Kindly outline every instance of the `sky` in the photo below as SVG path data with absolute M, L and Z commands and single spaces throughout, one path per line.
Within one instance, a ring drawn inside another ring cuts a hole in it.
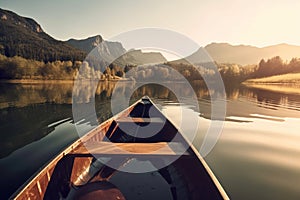
M 72 38 L 81 39 L 100 34 L 103 38 L 108 39 L 123 32 L 139 28 L 150 27 L 169 29 L 183 34 L 196 42 L 202 47 L 213 42 L 226 42 L 235 45 L 241 44 L 257 46 L 260 47 L 282 43 L 300 45 L 300 28 L 299 24 L 300 14 L 300 1 L 296 0 L 263 0 L 252 0 L 248 1 L 238 0 L 149 0 L 110 0 L 112 1 L 97 0 L 0 0 L 0 8 L 7 9 L 13 11 L 22 16 L 26 16 L 35 19 L 49 35 L 60 40 L 66 40 Z

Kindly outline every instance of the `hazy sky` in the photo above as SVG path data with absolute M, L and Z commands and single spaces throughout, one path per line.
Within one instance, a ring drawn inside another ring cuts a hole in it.
M 0 7 L 6 9 L 12 10 L 20 15 L 33 18 L 40 23 L 45 31 L 56 39 L 65 40 L 72 38 L 85 38 L 93 35 L 100 34 L 106 39 L 114 36 L 122 32 L 144 27 L 154 27 L 170 29 L 186 35 L 196 41 L 199 45 L 203 46 L 212 42 L 228 42 L 232 44 L 247 44 L 261 47 L 263 46 L 281 43 L 286 43 L 300 45 L 300 1 L 296 0 L 250 0 L 248 1 L 236 0 L 151 0 L 147 1 L 143 0 L 88 0 L 84 1 L 74 0 L 0 0 Z

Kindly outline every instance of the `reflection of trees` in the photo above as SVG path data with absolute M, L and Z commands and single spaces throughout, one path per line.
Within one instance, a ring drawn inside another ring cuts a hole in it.
M 112 116 L 110 100 L 113 92 L 115 93 L 116 97 L 131 94 L 131 101 L 135 101 L 141 97 L 147 95 L 155 99 L 162 99 L 174 102 L 178 102 L 179 100 L 172 91 L 172 89 L 176 90 L 181 97 L 186 97 L 186 104 L 190 105 L 192 101 L 188 101 L 193 91 L 197 96 L 198 102 L 202 117 L 209 119 L 211 118 L 210 94 L 217 97 L 220 92 L 217 90 L 209 92 L 205 84 L 201 83 L 192 84 L 193 90 L 180 83 L 165 83 L 166 87 L 156 84 L 146 84 L 133 91 L 135 87 L 134 82 L 120 82 L 116 88 L 116 82 L 101 81 L 96 84 L 91 84 L 87 82 L 82 82 L 80 88 L 74 89 L 72 84 L 2 84 L 0 88 L 0 121 L 1 125 L 0 130 L 3 136 L 0 142 L 2 149 L 0 157 L 4 157 L 13 151 L 27 144 L 40 139 L 53 131 L 53 128 L 48 128 L 48 125 L 59 120 L 72 117 L 72 110 L 71 106 L 72 98 L 72 92 L 74 92 L 74 96 L 79 98 L 82 103 L 90 102 L 91 98 L 95 98 L 95 108 L 99 122 L 101 122 Z M 263 113 L 266 111 L 257 109 L 257 105 L 250 105 L 248 101 L 257 102 L 264 107 L 273 107 L 283 105 L 287 107 L 299 108 L 300 95 L 292 94 L 284 94 L 277 92 L 259 89 L 243 87 L 235 88 L 226 87 L 227 100 L 234 100 L 241 97 L 247 99 L 238 104 L 234 101 L 229 101 L 227 114 L 234 116 L 250 116 L 251 113 Z M 298 105 L 294 106 L 289 106 L 294 103 Z
M 0 87 L 1 94 L 0 92 L 0 109 L 5 108 L 11 106 L 18 107 L 22 107 L 33 104 L 48 103 L 52 102 L 50 103 L 65 104 L 63 103 L 70 104 L 71 102 L 72 90 L 73 84 L 5 84 Z
M 248 96 L 246 97 L 251 98 L 261 104 L 280 104 L 281 99 L 283 94 L 270 91 L 260 89 L 250 88 L 243 87 L 242 91 L 243 95 L 244 96 Z
M 227 99 L 234 99 L 234 100 L 238 99 L 240 92 L 240 88 L 238 87 L 231 87 L 227 86 L 226 89 L 226 95 Z
M 300 98 L 300 96 L 299 95 L 291 94 L 285 94 L 278 92 L 269 91 L 265 90 L 256 89 L 257 100 L 260 104 L 270 106 L 276 107 L 281 106 L 288 106 L 288 107 L 295 102 L 299 102 Z M 298 108 L 299 106 L 298 104 L 298 106 L 296 105 Z
M 240 92 L 242 95 L 247 97 L 247 99 L 252 99 L 255 101 L 256 101 L 262 105 L 273 106 L 278 107 L 276 106 L 282 105 L 286 106 L 300 101 L 300 96 L 296 94 L 292 94 L 284 93 L 273 91 L 255 88 L 240 87 Z
M 100 96 L 105 99 L 106 98 L 107 100 L 107 98 L 111 97 L 111 96 L 116 84 L 116 82 L 100 81 L 97 86 L 96 92 L 95 92 L 97 96 Z
M 2 84 L 0 87 L 0 108 L 15 107 L 24 107 L 29 105 L 46 103 L 63 104 L 72 104 L 72 95 L 76 100 L 78 102 L 87 103 L 94 99 L 98 102 L 110 100 L 113 92 L 117 95 L 129 95 L 135 87 L 135 82 L 129 81 L 119 82 L 116 89 L 116 81 L 101 81 L 97 82 L 79 81 L 75 83 L 75 88 L 73 83 L 56 83 L 24 84 Z M 163 84 L 167 87 L 154 84 L 151 85 L 142 83 L 140 88 L 139 88 L 132 94 L 132 98 L 135 99 L 145 95 L 152 97 L 172 100 L 176 100 L 175 96 L 172 91 L 176 91 L 177 95 L 181 97 L 191 97 L 195 93 L 198 98 L 210 98 L 210 95 L 218 97 L 221 91 L 214 90 L 208 91 L 204 83 L 197 83 L 191 84 L 191 88 L 186 85 L 179 82 L 167 82 Z
M 132 97 L 131 98 L 135 100 L 143 96 L 147 95 L 154 98 L 166 99 L 176 101 L 177 99 L 172 91 L 176 91 L 178 97 L 191 97 L 194 91 L 198 99 L 209 99 L 220 96 L 221 92 L 216 89 L 209 91 L 204 83 L 198 82 L 191 84 L 193 90 L 185 85 L 185 84 L 173 82 L 167 83 L 169 82 L 163 83 L 166 87 L 156 84 L 144 84 L 135 91 L 131 91 L 135 88 L 134 82 L 120 82 L 116 88 L 116 82 L 112 81 L 102 81 L 94 83 L 81 81 L 79 86 L 74 88 L 73 83 L 41 84 L 2 84 L 0 88 L 0 108 L 15 107 L 24 107 L 29 105 L 46 103 L 61 104 L 72 104 L 72 94 L 79 101 L 83 103 L 87 103 L 94 99 L 96 104 L 98 103 L 110 101 L 113 91 L 116 96 L 127 96 L 133 92 Z M 289 101 L 299 101 L 299 96 L 295 94 L 283 94 L 278 92 L 244 87 L 231 87 L 227 86 L 226 91 L 227 99 L 237 99 L 240 95 L 257 102 L 278 104 Z
M 70 118 L 72 115 L 71 107 L 67 105 L 49 104 L 39 104 L 34 106 L 28 106 L 19 108 L 15 107 L 11 107 L 5 108 L 0 110 L 0 125 L 1 139 L 0 143 L 1 147 L 0 158 L 2 158 L 8 155 L 15 150 L 24 146 L 40 139 L 44 137 L 54 130 L 55 126 L 48 127 L 49 124 L 56 122 L 62 119 Z
M 2 84 L 0 87 L 0 108 L 15 107 L 22 107 L 34 104 L 50 103 L 59 104 L 72 104 L 72 92 L 75 97 L 81 97 L 83 102 L 89 102 L 91 97 L 98 96 L 102 97 L 99 99 L 108 99 L 111 95 L 113 91 L 115 83 L 111 82 L 101 82 L 97 85 L 89 83 L 82 82 L 78 88 L 73 88 L 73 83 L 67 83 L 47 84 L 43 83 L 37 84 Z
M 167 88 L 160 85 L 154 84 L 147 84 L 149 85 L 145 85 L 139 88 L 133 93 L 132 98 L 138 99 L 139 97 L 147 95 L 148 96 L 154 98 L 164 99 L 173 100 L 177 100 L 173 92 L 171 91 Z

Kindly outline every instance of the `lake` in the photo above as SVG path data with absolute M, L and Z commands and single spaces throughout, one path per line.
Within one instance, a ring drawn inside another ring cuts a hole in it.
M 297 90 L 271 90 L 266 87 L 251 87 L 242 86 L 238 87 L 227 88 L 227 113 L 221 135 L 217 143 L 205 159 L 231 199 L 300 199 L 300 100 L 300 94 Z M 72 97 L 73 85 L 68 83 L 34 84 L 10 84 L 0 83 L 0 132 L 1 136 L 0 167 L 1 172 L 0 189 L 1 199 L 6 199 L 20 186 L 41 167 L 78 137 L 72 117 Z M 194 86 L 200 111 L 193 110 L 194 105 L 189 105 L 189 101 L 183 104 L 178 103 L 175 95 L 166 88 L 158 85 L 145 85 L 132 94 L 132 102 L 147 94 L 169 118 L 176 123 L 179 123 L 177 112 L 179 108 L 183 108 L 187 113 L 192 113 L 199 118 L 200 125 L 193 143 L 199 150 L 205 134 L 211 123 L 211 110 L 209 93 L 205 88 L 198 85 Z M 95 99 L 95 109 L 99 122 L 103 121 L 112 116 L 110 108 L 110 98 L 114 89 L 114 83 L 102 82 L 96 90 Z M 125 87 L 118 92 L 125 93 L 131 88 Z M 86 94 L 87 98 L 82 100 L 88 102 L 90 94 Z

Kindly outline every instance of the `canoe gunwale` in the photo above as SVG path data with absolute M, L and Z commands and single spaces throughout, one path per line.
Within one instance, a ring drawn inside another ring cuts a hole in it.
M 50 161 L 41 167 L 23 184 L 11 195 L 9 199 L 19 199 L 23 194 L 27 195 L 27 190 L 29 190 L 35 186 L 39 181 L 40 177 L 41 177 L 45 174 L 47 174 L 50 170 L 54 168 L 57 162 L 66 155 L 70 153 L 77 147 L 81 144 L 88 140 L 92 137 L 94 133 L 108 125 L 114 120 L 115 120 L 121 116 L 127 114 L 127 112 L 129 113 L 131 109 L 133 109 L 136 104 L 140 102 L 140 99 L 133 104 L 127 108 L 116 115 L 108 119 L 89 131 L 83 136 L 74 141 L 71 145 L 67 147 L 61 152 L 57 155 L 53 157 Z M 50 176 L 51 178 L 51 173 Z
M 208 174 L 211 178 L 221 195 L 223 199 L 228 200 L 230 199 L 227 194 L 226 192 L 214 174 L 204 159 L 199 152 L 184 134 L 183 135 L 180 129 L 177 125 L 176 123 L 175 123 L 170 119 L 166 116 L 164 115 L 167 120 L 179 131 L 177 132 L 182 134 L 181 135 L 185 141 L 189 146 L 193 152 L 199 160 L 206 170 Z M 158 107 L 154 104 L 150 98 L 148 98 L 149 100 L 156 109 L 163 115 L 163 114 Z

